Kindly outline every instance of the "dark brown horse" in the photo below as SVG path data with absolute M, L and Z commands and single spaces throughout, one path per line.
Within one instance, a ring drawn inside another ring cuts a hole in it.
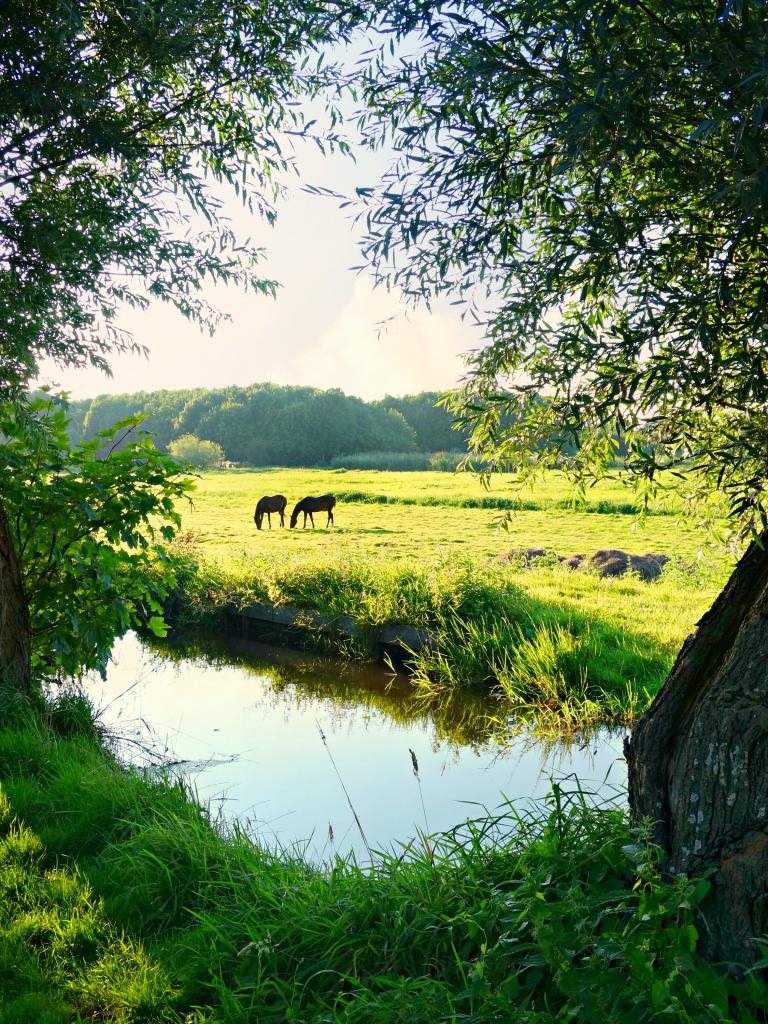
M 326 511 L 328 515 L 327 526 L 332 525 L 334 521 L 333 514 L 333 509 L 336 503 L 336 499 L 331 495 L 324 495 L 319 497 L 306 497 L 297 503 L 292 512 L 290 522 L 290 527 L 294 528 L 297 524 L 299 514 L 303 512 L 304 518 L 303 527 L 306 528 L 307 519 L 308 515 L 314 529 L 314 525 L 313 512 Z
M 280 525 L 284 527 L 284 514 L 287 504 L 287 498 L 283 495 L 275 495 L 273 496 L 263 496 L 257 503 L 254 515 L 254 519 L 257 529 L 261 529 L 264 515 L 267 514 L 270 530 L 271 528 L 271 512 L 279 513 L 280 519 Z

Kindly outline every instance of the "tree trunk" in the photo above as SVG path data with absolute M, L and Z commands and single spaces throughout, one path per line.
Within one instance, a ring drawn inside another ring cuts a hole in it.
M 701 907 L 700 949 L 704 955 L 738 970 L 753 964 L 760 954 L 753 938 L 768 932 L 768 533 L 760 546 L 752 542 L 719 597 L 686 641 L 661 691 L 624 746 L 629 770 L 629 803 L 634 816 L 652 820 L 652 838 L 663 848 L 669 871 L 696 874 L 712 869 L 712 888 Z
M 11 534 L 4 504 L 0 496 L 0 683 L 9 684 L 26 693 L 31 689 L 31 668 L 30 664 L 31 630 L 29 612 L 18 559 Z

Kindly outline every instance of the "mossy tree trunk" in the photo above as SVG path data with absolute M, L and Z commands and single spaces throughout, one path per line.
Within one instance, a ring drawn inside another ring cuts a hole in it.
M 701 907 L 700 950 L 712 960 L 723 961 L 739 969 L 753 964 L 760 954 L 753 939 L 768 931 L 768 535 L 762 536 L 762 546 L 752 543 L 736 568 L 725 589 L 685 643 L 661 692 L 626 743 L 630 806 L 635 816 L 653 821 L 653 837 L 664 850 L 670 871 L 694 874 L 712 869 L 712 888 Z
M 31 630 L 28 606 L 23 584 L 18 556 L 14 545 L 4 504 L 0 496 L 0 683 L 9 684 L 25 692 L 29 692 L 31 685 L 30 651 L 31 645 Z

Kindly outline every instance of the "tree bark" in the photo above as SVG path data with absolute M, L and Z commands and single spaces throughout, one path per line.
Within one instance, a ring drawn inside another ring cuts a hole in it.
M 30 662 L 31 634 L 30 616 L 18 558 L 11 534 L 4 504 L 0 496 L 0 682 L 14 687 L 26 693 L 31 690 L 31 666 Z
M 625 744 L 629 773 L 629 803 L 635 818 L 652 820 L 652 838 L 663 848 L 669 872 L 697 874 L 712 870 L 712 887 L 701 907 L 700 951 L 711 960 L 721 961 L 737 972 L 753 964 L 760 954 L 753 939 L 768 931 L 768 533 L 747 549 L 722 593 L 684 644 L 662 689 Z

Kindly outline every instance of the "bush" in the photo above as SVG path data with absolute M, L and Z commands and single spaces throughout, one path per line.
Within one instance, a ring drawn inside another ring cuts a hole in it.
M 466 453 L 461 451 L 438 451 L 429 456 L 429 469 L 437 471 L 446 471 L 453 472 L 457 470 L 460 464 L 466 457 Z
M 218 443 L 207 440 L 202 440 L 192 434 L 185 434 L 168 444 L 168 451 L 175 460 L 199 467 L 211 467 L 220 465 L 225 456 L 224 449 Z

